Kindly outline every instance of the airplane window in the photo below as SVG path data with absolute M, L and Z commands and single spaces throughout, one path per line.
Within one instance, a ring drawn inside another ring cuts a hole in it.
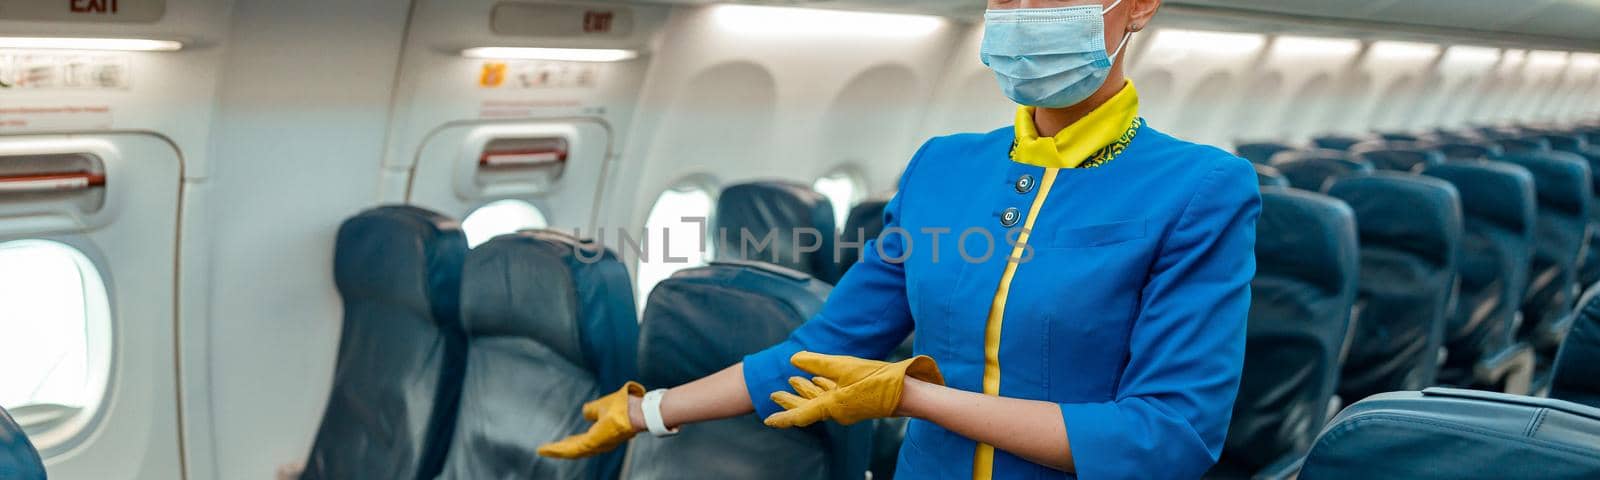
M 710 250 L 713 243 L 706 235 L 706 230 L 715 202 L 709 190 L 697 184 L 690 183 L 680 185 L 662 193 L 650 210 L 645 223 L 646 234 L 649 243 L 645 253 L 640 259 L 636 275 L 638 290 L 641 299 L 648 295 L 657 283 L 668 278 L 678 270 L 707 265 L 712 257 Z M 642 309 L 646 302 L 641 301 L 637 303 Z
M 32 436 L 41 429 L 48 430 L 77 413 L 93 409 L 99 402 L 109 370 L 110 346 L 110 309 L 102 277 L 92 262 L 77 249 L 59 242 L 39 240 L 18 240 L 0 243 L 0 333 L 0 393 L 0 405 L 11 411 Z
M 526 201 L 510 199 L 492 202 L 477 209 L 468 215 L 462 223 L 462 228 L 468 240 L 470 247 L 475 247 L 497 236 L 522 230 L 548 227 L 548 221 L 540 209 Z
M 813 185 L 813 189 L 828 199 L 834 212 L 836 230 L 842 230 L 850 209 L 865 196 L 865 190 L 856 176 L 844 171 L 837 171 L 817 179 Z

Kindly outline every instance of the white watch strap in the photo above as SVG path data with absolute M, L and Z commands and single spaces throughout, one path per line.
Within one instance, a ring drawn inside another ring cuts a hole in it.
M 657 437 L 665 437 L 679 434 L 679 429 L 668 429 L 661 415 L 660 406 L 667 389 L 658 389 L 646 393 L 642 398 L 641 407 L 646 425 L 651 434 Z

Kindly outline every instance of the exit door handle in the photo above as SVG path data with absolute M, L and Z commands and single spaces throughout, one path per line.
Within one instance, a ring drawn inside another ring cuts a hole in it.
M 67 173 L 50 173 L 19 175 L 0 175 L 0 194 L 46 193 L 51 192 L 76 191 L 105 186 L 106 182 L 106 175 L 88 172 L 71 172 Z

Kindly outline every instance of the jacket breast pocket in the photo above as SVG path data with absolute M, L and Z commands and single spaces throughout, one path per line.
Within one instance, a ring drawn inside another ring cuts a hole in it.
M 1147 234 L 1146 219 L 1137 219 L 1101 224 L 1064 226 L 1054 230 L 1041 246 L 1045 248 L 1088 248 L 1110 246 L 1144 238 Z

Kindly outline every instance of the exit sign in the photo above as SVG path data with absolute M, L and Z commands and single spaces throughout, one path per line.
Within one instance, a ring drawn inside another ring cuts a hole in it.
M 165 14 L 166 0 L 0 0 L 0 20 L 55 21 L 112 23 L 153 23 L 159 21 Z

